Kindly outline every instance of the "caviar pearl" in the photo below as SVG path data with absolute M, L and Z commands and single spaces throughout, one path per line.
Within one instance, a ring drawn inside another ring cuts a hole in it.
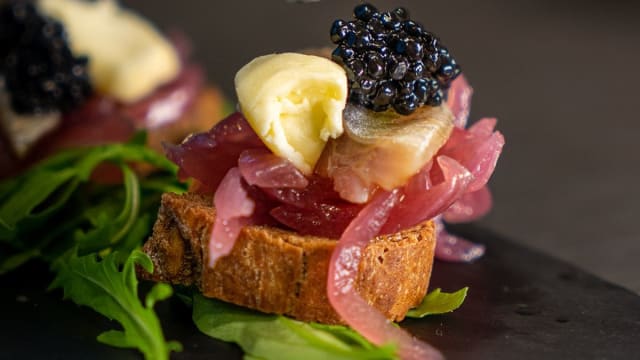
M 399 60 L 395 60 L 391 61 L 390 66 L 389 77 L 394 80 L 400 80 L 404 78 L 408 68 L 408 64 L 405 59 L 401 59 Z
M 396 88 L 393 82 L 386 81 L 381 83 L 378 88 L 374 98 L 373 103 L 376 106 L 381 110 L 385 110 L 391 102 L 396 96 L 397 92 Z
M 342 20 L 335 20 L 331 28 L 330 34 L 331 40 L 333 43 L 337 43 L 346 37 L 346 35 L 349 29 L 346 25 L 346 22 Z
M 43 16 L 38 12 L 33 3 L 19 0 L 4 1 L 0 7 L 0 74 L 4 76 L 6 89 L 9 93 L 13 110 L 18 113 L 40 113 L 54 111 L 68 111 L 82 104 L 92 92 L 87 69 L 88 59 L 84 57 L 75 57 L 70 50 L 65 30 L 61 23 Z
M 380 79 L 385 73 L 385 64 L 381 56 L 375 52 L 371 52 L 367 55 L 366 62 L 367 72 L 372 78 L 376 79 Z
M 331 40 L 338 45 L 332 55 L 332 59 L 343 66 L 348 74 L 350 90 L 350 102 L 359 104 L 377 111 L 385 111 L 390 105 L 398 113 L 407 114 L 424 104 L 435 106 L 441 104 L 451 81 L 461 72 L 456 62 L 437 37 L 409 18 L 409 12 L 404 8 L 397 8 L 387 12 L 380 12 L 372 5 L 365 3 L 355 6 L 353 21 L 335 20 L 330 29 Z
M 400 20 L 405 20 L 409 18 L 409 14 L 407 10 L 406 9 L 402 7 L 399 7 L 395 9 L 391 12 Z
M 408 40 L 406 44 L 406 48 L 405 53 L 406 51 L 407 56 L 410 60 L 417 61 L 421 60 L 423 57 L 423 45 L 419 42 L 412 39 Z
M 362 61 L 358 59 L 353 59 L 347 62 L 347 73 L 348 79 L 352 81 L 356 81 L 358 80 L 364 75 L 365 71 L 365 67 Z
M 355 18 L 364 21 L 368 21 L 373 17 L 371 16 L 379 11 L 373 6 L 369 4 L 365 3 L 360 5 L 359 5 L 354 8 L 354 14 Z

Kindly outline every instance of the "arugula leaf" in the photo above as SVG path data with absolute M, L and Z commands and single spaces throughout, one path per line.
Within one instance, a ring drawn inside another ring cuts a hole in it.
M 65 169 L 61 171 L 55 172 L 44 169 L 40 171 L 36 171 L 30 176 L 25 178 L 17 187 L 12 189 L 14 195 L 7 198 L 0 207 L 0 239 L 11 239 L 18 223 L 27 219 L 33 220 L 38 217 L 37 206 L 47 200 L 52 193 L 66 185 L 73 187 L 73 185 L 68 185 L 75 175 L 74 169 Z M 59 200 L 52 205 L 51 209 L 56 209 L 62 204 Z M 49 212 L 45 210 L 43 216 L 47 216 Z M 65 194 L 70 194 L 66 190 Z
M 26 250 L 9 256 L 5 258 L 0 261 L 0 276 L 22 265 L 28 261 L 39 256 L 40 254 L 40 250 L 36 248 Z
M 59 253 L 67 252 L 68 248 L 63 248 L 57 253 L 43 250 L 56 239 L 60 240 L 71 237 L 68 233 L 77 227 L 83 222 L 83 218 L 76 215 L 70 214 L 64 222 L 59 224 L 52 229 L 45 229 L 41 232 L 35 230 L 33 236 L 38 238 L 38 241 L 25 249 L 0 260 L 0 275 L 7 273 L 19 267 L 28 261 L 35 258 L 45 258 L 50 260 L 58 257 Z
M 148 237 L 157 213 L 156 210 L 152 218 L 151 214 L 143 214 L 138 217 L 122 241 L 112 246 L 113 250 L 122 253 L 129 253 L 135 249 L 139 248 Z
M 136 175 L 128 166 L 120 166 L 124 176 L 124 181 L 125 191 L 123 208 L 117 216 L 112 216 L 109 212 L 104 210 L 108 208 L 104 204 L 96 209 L 100 210 L 93 217 L 94 228 L 90 231 L 84 232 L 80 231 L 76 232 L 75 239 L 83 253 L 99 251 L 113 244 L 117 243 L 126 236 L 129 231 L 136 221 L 140 209 L 140 186 Z
M 465 287 L 453 293 L 443 293 L 439 287 L 426 295 L 421 304 L 417 307 L 408 311 L 405 317 L 416 318 L 422 318 L 429 315 L 441 314 L 451 312 L 457 309 L 461 306 L 465 299 L 468 291 L 468 287 Z
M 220 340 L 237 343 L 246 353 L 245 359 L 281 360 L 294 359 L 317 360 L 332 359 L 396 359 L 395 347 L 391 344 L 380 347 L 371 344 L 358 334 L 343 326 L 335 326 L 304 323 L 281 316 L 263 314 L 196 294 L 193 299 L 193 319 L 198 329 L 207 335 Z
M 20 248 L 19 239 L 25 238 L 22 233 L 40 225 L 61 210 L 80 183 L 86 183 L 96 166 L 104 162 L 123 164 L 129 162 L 143 162 L 168 172 L 175 176 L 177 172 L 177 167 L 163 156 L 142 144 L 134 143 L 112 144 L 83 149 L 74 149 L 60 153 L 35 166 L 17 179 L 12 179 L 0 185 L 0 198 L 3 202 L 0 206 L 0 240 Z M 181 188 L 176 181 L 172 181 L 177 185 L 167 185 L 171 187 Z
M 80 248 L 82 253 L 101 250 L 109 246 L 117 247 L 119 241 L 126 238 L 129 231 L 136 222 L 138 217 L 144 215 L 153 218 L 156 212 L 160 194 L 167 190 L 183 192 L 187 187 L 176 179 L 177 167 L 163 156 L 144 146 L 144 136 L 140 135 L 128 144 L 113 144 L 65 151 L 47 159 L 20 176 L 0 183 L 0 242 L 18 251 L 8 259 L 5 255 L 0 261 L 0 273 L 10 271 L 31 258 L 45 255 L 51 261 L 74 245 L 72 240 L 83 243 Z M 89 177 L 95 167 L 103 162 L 111 162 L 119 165 L 123 172 L 125 188 L 123 193 L 120 185 L 108 186 L 89 183 Z M 161 170 L 158 175 L 152 175 L 140 182 L 127 164 L 131 162 L 143 162 L 152 165 Z M 57 251 L 47 251 L 50 244 L 56 244 Z M 128 246 L 129 250 L 136 246 Z M 114 212 L 120 208 L 120 213 Z
M 169 297 L 173 291 L 168 284 L 156 284 L 148 294 L 144 306 L 138 297 L 138 283 L 135 273 L 136 264 L 148 271 L 153 272 L 153 265 L 149 257 L 140 251 L 134 250 L 124 264 L 123 270 L 119 271 L 117 259 L 120 254 L 115 252 L 98 261 L 95 254 L 80 257 L 74 251 L 58 260 L 54 265 L 57 275 L 50 288 L 63 288 L 65 298 L 71 299 L 77 304 L 87 306 L 110 319 L 116 319 L 122 326 L 124 330 L 110 330 L 98 336 L 98 341 L 112 346 L 128 348 L 136 348 L 142 352 L 146 359 L 168 359 L 171 351 L 181 351 L 180 343 L 165 341 L 159 321 L 153 309 L 155 302 Z
M 39 258 L 53 264 L 51 269 L 58 273 L 51 287 L 62 287 L 66 297 L 81 305 L 89 306 L 99 313 L 122 324 L 124 331 L 108 331 L 99 336 L 98 340 L 107 344 L 120 347 L 138 348 L 148 359 L 168 359 L 170 351 L 179 349 L 179 343 L 165 342 L 159 320 L 153 310 L 153 303 L 171 296 L 172 288 L 165 284 L 156 285 L 146 297 L 145 306 L 138 299 L 135 271 L 136 264 L 149 271 L 153 270 L 150 259 L 137 250 L 149 233 L 158 210 L 160 194 L 168 189 L 182 193 L 187 188 L 176 179 L 177 167 L 161 155 L 144 146 L 144 134 L 127 144 L 114 144 L 67 151 L 47 159 L 20 176 L 0 183 L 0 244 L 2 251 L 0 258 L 0 274 L 13 270 L 33 258 Z M 96 166 L 107 161 L 119 166 L 123 174 L 123 185 L 103 185 L 90 182 L 90 176 Z M 161 171 L 140 180 L 130 166 L 131 162 L 150 164 Z M 100 262 L 97 254 L 106 255 Z

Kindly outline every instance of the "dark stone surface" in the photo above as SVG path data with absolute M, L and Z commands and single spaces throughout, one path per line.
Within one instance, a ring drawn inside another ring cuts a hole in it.
M 470 287 L 467 300 L 459 310 L 451 314 L 408 320 L 400 323 L 412 333 L 441 349 L 449 359 L 628 359 L 631 354 L 640 354 L 640 297 L 624 289 L 584 272 L 573 266 L 518 245 L 493 233 L 474 226 L 462 226 L 457 229 L 459 233 L 487 245 L 488 253 L 482 260 L 470 265 L 436 262 L 432 286 L 451 291 L 466 286 Z M 0 278 L 0 304 L 1 314 L 0 339 L 1 359 L 136 359 L 141 357 L 133 351 L 110 348 L 95 341 L 96 335 L 116 325 L 89 310 L 61 300 L 61 291 L 45 292 L 51 277 L 44 266 L 32 265 Z M 175 297 L 168 301 L 159 303 L 157 309 L 161 317 L 167 338 L 182 341 L 184 352 L 174 355 L 174 359 L 241 359 L 241 352 L 236 346 L 219 342 L 199 333 L 191 321 L 190 310 Z
M 623 359 L 640 352 L 640 296 L 602 280 L 571 265 L 538 252 L 521 246 L 482 228 L 469 225 L 456 228 L 461 235 L 487 244 L 487 256 L 470 266 L 438 262 L 434 270 L 432 285 L 451 291 L 464 286 L 470 286 L 468 301 L 457 312 L 429 320 L 429 325 L 413 320 L 402 323 L 415 334 L 429 340 L 451 359 L 515 359 Z

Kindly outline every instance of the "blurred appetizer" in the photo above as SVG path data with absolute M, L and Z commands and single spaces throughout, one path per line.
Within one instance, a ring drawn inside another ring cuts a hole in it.
M 190 60 L 188 40 L 179 34 L 169 37 L 162 34 L 147 20 L 130 10 L 123 8 L 114 0 L 46 0 L 30 1 L 10 0 L 0 6 L 0 160 L 0 178 L 15 174 L 34 162 L 65 148 L 126 141 L 138 130 L 147 130 L 149 146 L 160 150 L 162 141 L 178 142 L 189 133 L 204 130 L 224 115 L 222 96 L 216 88 L 205 84 L 203 70 Z

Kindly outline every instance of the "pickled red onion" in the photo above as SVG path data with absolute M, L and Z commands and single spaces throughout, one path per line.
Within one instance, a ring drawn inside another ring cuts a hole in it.
M 447 232 L 443 223 L 442 222 L 442 217 L 438 216 L 434 220 L 436 227 L 436 242 L 435 257 L 439 260 L 453 262 L 471 262 L 483 256 L 485 252 L 485 246 L 481 244 L 477 244 L 470 241 Z
M 487 186 L 486 185 L 479 190 L 472 192 L 467 192 L 448 209 L 443 214 L 443 219 L 448 222 L 453 223 L 457 223 L 474 221 L 482 217 L 488 213 L 492 206 L 492 196 Z
M 182 178 L 193 177 L 202 183 L 204 192 L 214 192 L 220 182 L 229 169 L 237 165 L 238 157 L 244 150 L 264 147 L 263 143 L 240 113 L 234 113 L 223 120 L 207 132 L 190 135 L 181 145 L 173 145 L 165 144 L 165 152 L 168 158 L 180 167 L 179 174 Z
M 250 218 L 255 208 L 255 202 L 249 197 L 248 192 L 244 189 L 240 172 L 237 167 L 230 169 L 222 180 L 214 195 L 214 204 L 216 211 L 216 216 L 209 244 L 209 266 L 213 267 L 218 259 L 230 253 L 243 226 L 250 224 Z
M 285 225 L 302 235 L 311 235 L 338 239 L 363 206 L 356 204 L 344 203 L 338 204 L 324 203 L 320 203 L 312 207 L 301 208 L 287 204 L 277 206 L 270 211 L 270 215 L 280 223 Z
M 330 261 L 327 286 L 327 295 L 335 311 L 354 329 L 374 344 L 381 345 L 388 343 L 395 343 L 398 348 L 398 353 L 404 359 L 443 359 L 442 355 L 433 347 L 413 337 L 405 331 L 395 326 L 380 313 L 368 304 L 356 293 L 355 284 L 359 262 L 364 248 L 377 234 L 387 219 L 391 210 L 399 200 L 401 195 L 399 189 L 391 192 L 380 192 L 374 195 L 373 199 L 364 207 L 343 233 L 333 253 Z
M 470 112 L 471 98 L 473 93 L 473 89 L 469 84 L 464 76 L 460 75 L 451 83 L 448 94 L 447 105 L 454 115 L 454 125 L 460 128 L 465 128 Z
M 270 210 L 270 215 L 280 223 L 303 235 L 311 235 L 327 237 L 334 239 L 338 239 L 349 224 L 361 209 L 363 205 L 350 203 L 342 199 L 335 191 L 330 180 L 313 174 L 309 179 L 309 185 L 303 189 L 285 188 L 266 188 L 260 189 L 271 198 L 280 203 Z
M 468 129 L 455 128 L 447 142 L 440 150 L 438 154 L 447 156 L 456 160 L 460 163 L 473 174 L 474 179 L 469 185 L 468 191 L 475 191 L 479 190 L 486 184 L 493 172 L 505 142 L 503 136 L 499 131 L 493 132 L 496 120 L 491 118 L 484 118 L 479 121 Z
M 262 190 L 272 198 L 280 202 L 300 208 L 313 208 L 322 203 L 338 203 L 343 201 L 333 188 L 333 184 L 330 179 L 314 175 L 309 178 L 309 182 L 308 186 L 302 189 L 290 188 L 266 188 Z
M 255 185 L 264 188 L 295 188 L 299 189 L 307 187 L 309 182 L 302 173 L 289 161 L 281 157 L 277 156 L 265 148 L 244 150 L 241 154 L 237 163 L 243 178 L 251 185 Z
M 393 233 L 414 226 L 439 214 L 448 208 L 459 198 L 463 195 L 469 185 L 473 180 L 473 175 L 464 167 L 459 162 L 454 159 L 441 155 L 436 160 L 438 166 L 443 175 L 444 180 L 424 191 L 418 191 L 409 193 L 405 192 L 401 202 L 392 210 L 388 220 L 382 229 L 382 233 Z
M 494 130 L 497 123 L 497 119 L 493 118 L 482 118 L 467 129 L 468 132 L 472 134 L 485 139 L 491 136 Z

